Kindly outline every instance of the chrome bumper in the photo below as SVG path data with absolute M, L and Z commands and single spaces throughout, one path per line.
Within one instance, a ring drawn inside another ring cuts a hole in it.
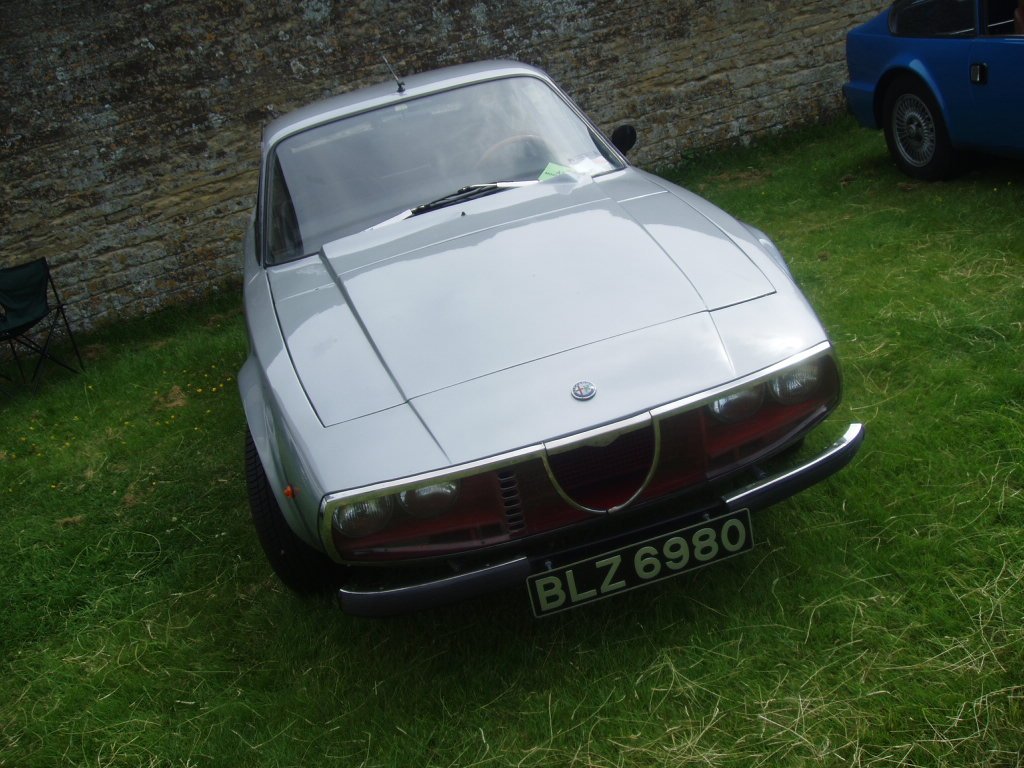
M 730 511 L 746 508 L 752 511 L 764 508 L 796 494 L 836 473 L 850 462 L 858 450 L 865 436 L 864 424 L 854 423 L 849 426 L 844 434 L 823 453 L 792 469 L 767 477 L 723 498 L 726 508 Z
M 530 574 L 543 568 L 543 561 L 550 557 L 538 558 L 536 565 L 525 555 L 502 563 L 425 582 L 394 588 L 365 590 L 343 587 L 337 593 L 341 607 L 346 613 L 368 617 L 380 617 L 410 612 L 470 598 L 523 583 Z M 827 478 L 847 465 L 858 451 L 865 435 L 865 427 L 855 422 L 829 449 L 801 465 L 765 478 L 721 498 L 717 512 L 745 509 L 755 511 L 775 504 Z M 702 511 L 687 509 L 679 517 L 686 518 Z M 632 538 L 641 538 L 648 534 L 643 530 Z M 603 541 L 596 546 L 615 547 Z

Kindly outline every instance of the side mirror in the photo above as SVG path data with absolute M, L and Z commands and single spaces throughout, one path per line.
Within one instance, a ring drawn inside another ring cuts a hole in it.
M 615 128 L 611 136 L 611 140 L 614 146 L 625 155 L 636 143 L 637 139 L 637 131 L 632 125 L 624 124 Z

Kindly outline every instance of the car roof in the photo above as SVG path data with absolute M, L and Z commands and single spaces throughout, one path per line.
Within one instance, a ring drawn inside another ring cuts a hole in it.
M 400 93 L 393 79 L 371 86 L 354 90 L 337 96 L 315 102 L 288 113 L 274 120 L 265 127 L 263 135 L 263 155 L 265 156 L 271 147 L 284 138 L 312 127 L 355 113 L 466 84 L 505 77 L 527 75 L 541 78 L 553 85 L 546 73 L 532 66 L 509 60 L 491 60 L 448 67 L 400 78 L 405 87 Z

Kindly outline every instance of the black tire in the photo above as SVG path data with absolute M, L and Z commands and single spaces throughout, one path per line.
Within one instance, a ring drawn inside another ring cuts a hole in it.
M 956 153 L 951 144 L 944 118 L 932 93 L 920 80 L 911 76 L 901 76 L 894 80 L 885 92 L 883 107 L 884 133 L 889 152 L 900 169 L 909 176 L 928 181 L 943 179 L 951 175 L 956 167 Z
M 259 541 L 272 569 L 284 584 L 295 592 L 306 594 L 321 593 L 340 584 L 345 570 L 321 552 L 312 548 L 295 534 L 286 521 L 275 498 L 251 436 L 247 429 L 245 448 L 245 461 L 247 488 L 252 517 Z

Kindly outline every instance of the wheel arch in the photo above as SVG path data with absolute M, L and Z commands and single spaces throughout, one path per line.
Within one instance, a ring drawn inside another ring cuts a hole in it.
M 918 58 L 897 66 L 888 69 L 879 80 L 875 90 L 873 108 L 876 121 L 879 126 L 883 126 L 885 117 L 883 113 L 886 94 L 893 83 L 902 77 L 907 77 L 915 79 L 929 91 L 939 108 L 943 122 L 948 126 L 947 106 L 933 78 Z
M 276 460 L 280 453 L 278 446 L 278 430 L 269 403 L 264 394 L 264 385 L 255 359 L 251 355 L 239 372 L 238 381 L 247 427 L 268 482 L 284 518 L 293 532 L 307 544 L 319 551 L 325 551 L 316 530 L 311 531 L 306 522 L 306 517 L 293 500 L 284 495 L 284 488 L 288 484 L 284 467 Z

